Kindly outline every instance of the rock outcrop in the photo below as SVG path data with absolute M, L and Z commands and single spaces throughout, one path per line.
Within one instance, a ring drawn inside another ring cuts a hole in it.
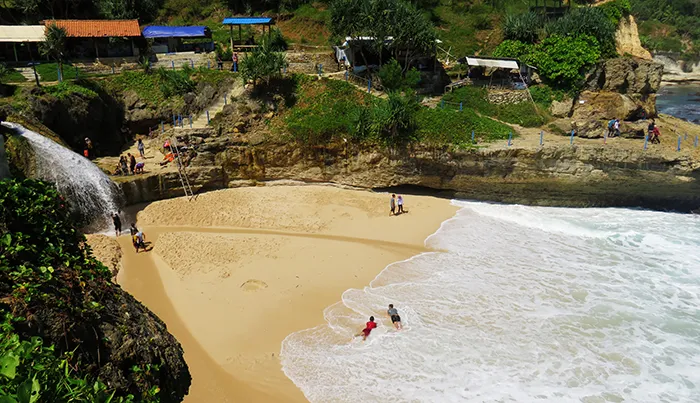
M 651 53 L 642 47 L 638 32 L 636 21 L 632 15 L 621 18 L 615 35 L 616 49 L 619 55 L 636 57 L 642 59 L 649 60 L 653 59 Z
M 486 149 L 459 151 L 421 146 L 408 150 L 387 150 L 344 143 L 304 149 L 293 143 L 264 143 L 256 145 L 243 142 L 224 142 L 209 138 L 206 143 L 218 141 L 218 145 L 209 147 L 207 152 L 215 154 L 215 166 L 188 168 L 188 172 L 206 169 L 216 173 L 214 182 L 204 175 L 207 186 L 229 187 L 248 186 L 270 180 L 295 180 L 307 182 L 328 182 L 365 188 L 380 188 L 404 185 L 412 185 L 447 191 L 453 196 L 481 200 L 556 206 L 641 206 L 649 208 L 689 211 L 700 206 L 700 167 L 686 156 L 665 157 L 613 148 L 546 147 L 538 149 Z M 182 190 L 172 177 L 138 179 L 123 186 L 131 203 L 183 194 Z M 172 188 L 162 186 L 167 182 Z

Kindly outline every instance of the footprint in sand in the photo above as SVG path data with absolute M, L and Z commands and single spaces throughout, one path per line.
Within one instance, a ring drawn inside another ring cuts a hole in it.
M 252 279 L 250 279 L 243 283 L 240 287 L 243 291 L 252 292 L 254 292 L 268 287 L 268 285 L 264 282 L 260 280 Z

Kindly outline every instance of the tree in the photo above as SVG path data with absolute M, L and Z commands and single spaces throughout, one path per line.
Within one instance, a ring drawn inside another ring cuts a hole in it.
M 601 50 L 597 38 L 587 35 L 580 35 L 575 37 L 554 35 L 547 38 L 541 43 L 537 45 L 529 55 L 525 56 L 525 61 L 538 67 L 540 75 L 561 88 L 575 88 L 582 80 L 586 68 L 591 66 L 597 62 L 601 56 Z
M 244 82 L 252 81 L 254 86 L 257 84 L 258 80 L 264 80 L 267 84 L 273 78 L 281 75 L 281 70 L 287 66 L 287 62 L 284 54 L 280 52 L 275 52 L 270 44 L 267 40 L 263 40 L 262 44 L 240 61 L 240 72 Z
M 405 73 L 399 63 L 394 58 L 390 62 L 381 67 L 378 73 L 380 80 L 380 82 L 385 91 L 405 91 L 414 88 L 420 80 L 420 73 L 414 67 Z
M 49 57 L 57 61 L 59 65 L 60 76 L 63 77 L 63 68 L 65 44 L 67 33 L 66 29 L 58 26 L 54 23 L 53 23 L 47 27 L 45 41 L 39 43 L 39 50 L 41 54 Z
M 388 49 L 393 51 L 396 58 L 399 50 L 405 52 L 404 68 L 407 68 L 416 56 L 434 50 L 437 36 L 431 23 L 422 12 L 418 10 L 410 3 L 404 0 L 335 0 L 330 3 L 330 21 L 332 34 L 340 39 L 348 36 L 356 40 L 363 38 L 370 38 L 371 48 L 381 56 L 383 50 Z M 366 64 L 367 60 L 361 47 L 360 52 Z M 386 42 L 387 37 L 393 37 L 391 43 Z

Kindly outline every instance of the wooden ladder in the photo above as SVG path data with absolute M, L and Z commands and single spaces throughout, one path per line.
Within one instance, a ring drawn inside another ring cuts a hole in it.
M 174 161 L 177 167 L 178 173 L 185 195 L 190 201 L 194 198 L 196 198 L 191 188 L 186 172 L 185 167 L 182 161 L 181 155 L 174 136 L 169 139 L 169 146 L 170 150 L 174 157 Z

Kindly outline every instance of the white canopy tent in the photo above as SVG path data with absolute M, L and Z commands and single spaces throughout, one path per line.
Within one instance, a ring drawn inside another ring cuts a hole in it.
M 466 61 L 469 66 L 473 66 L 490 67 L 508 69 L 519 69 L 520 67 L 516 59 L 505 59 L 483 58 L 471 57 L 467 56 Z

